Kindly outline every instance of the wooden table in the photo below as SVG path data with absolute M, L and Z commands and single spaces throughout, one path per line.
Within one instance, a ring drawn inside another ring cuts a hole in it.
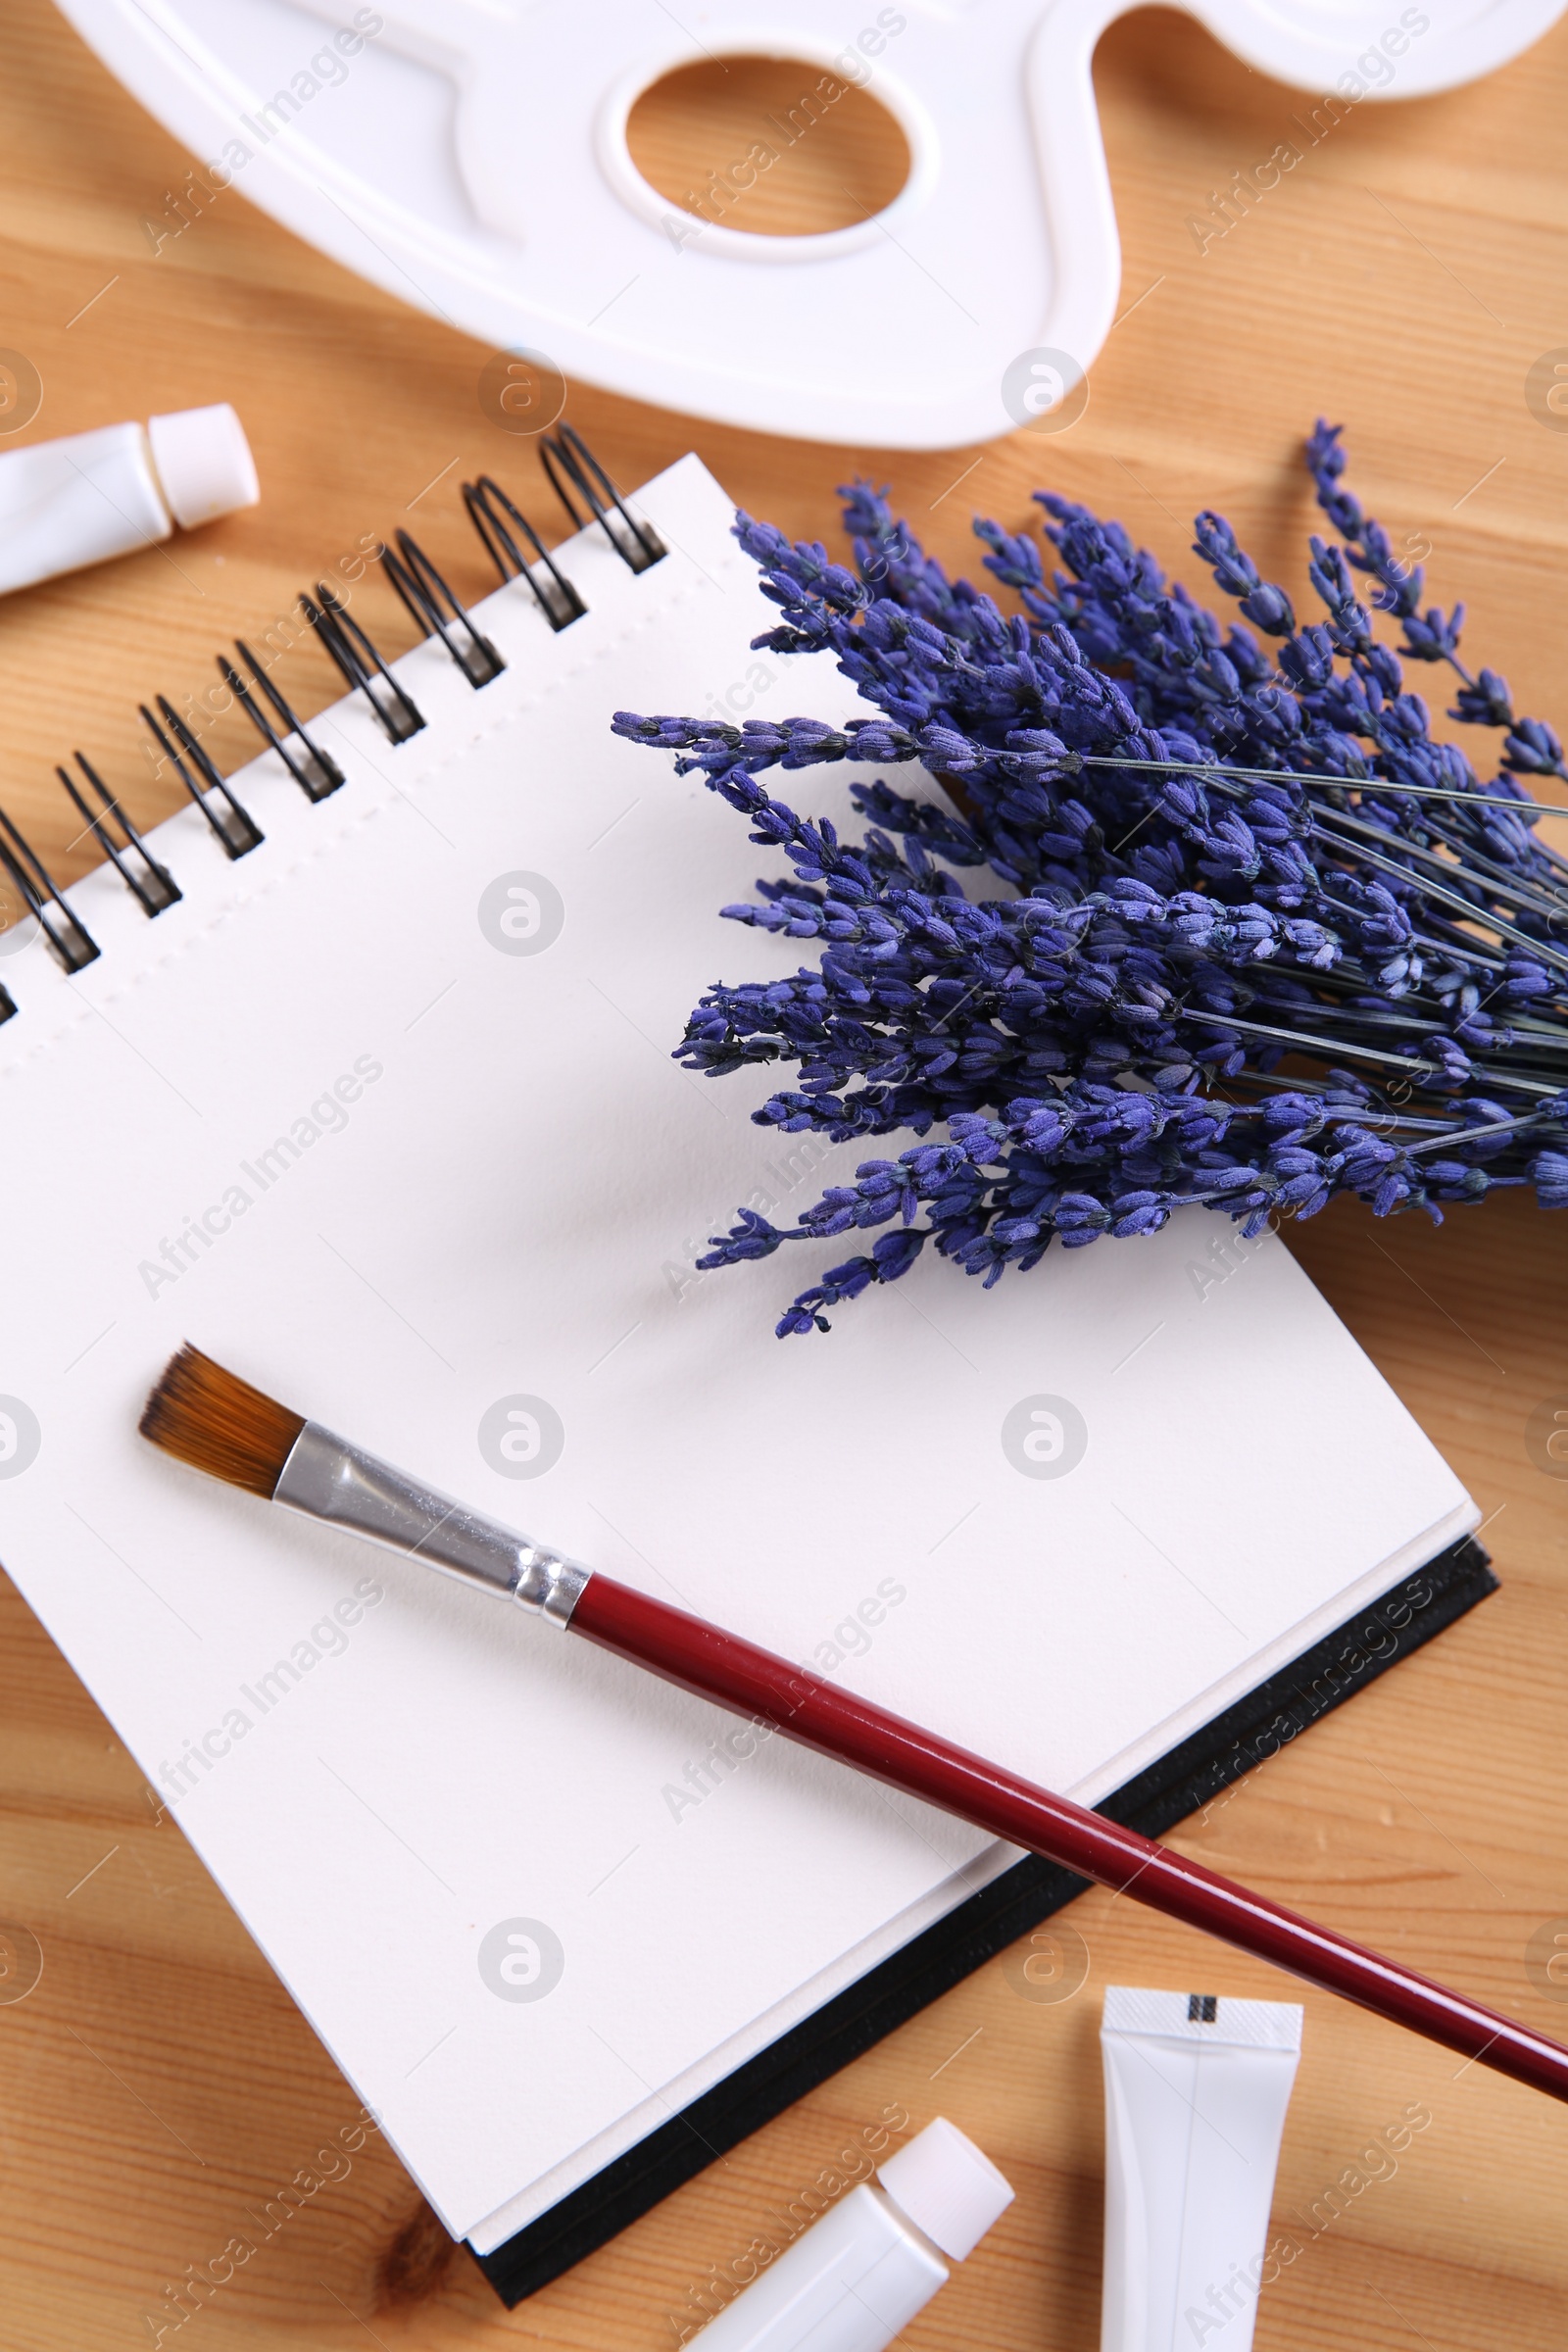
M 1481 87 L 1405 107 L 1356 110 L 1230 232 L 1200 249 L 1188 218 L 1290 133 L 1298 99 L 1231 61 L 1181 17 L 1125 21 L 1102 47 L 1099 85 L 1126 249 L 1122 316 L 1096 369 L 1089 415 L 1069 435 L 920 457 L 787 445 L 576 390 L 571 413 L 622 480 L 634 483 L 694 445 L 743 503 L 797 533 L 835 534 L 833 485 L 860 468 L 884 480 L 936 552 L 967 564 L 970 509 L 1021 528 L 1038 477 L 1111 514 L 1201 587 L 1183 516 L 1219 504 L 1270 574 L 1299 589 L 1310 508 L 1297 442 L 1318 412 L 1348 422 L 1356 487 L 1406 551 L 1430 550 L 1432 595 L 1469 600 L 1471 656 L 1507 669 L 1520 707 L 1560 719 L 1567 441 L 1526 411 L 1525 371 L 1568 335 L 1562 273 L 1568 216 L 1568 26 Z M 42 369 L 45 405 L 28 437 L 232 396 L 251 429 L 267 493 L 261 510 L 158 552 L 9 601 L 0 612 L 0 795 L 64 875 L 85 860 L 51 766 L 79 744 L 148 820 L 175 806 L 137 745 L 136 702 L 204 694 L 218 648 L 285 610 L 308 574 L 404 518 L 472 591 L 485 572 L 451 490 L 460 473 L 493 466 L 545 512 L 532 447 L 501 438 L 475 400 L 483 349 L 343 273 L 228 192 L 178 237 L 150 237 L 188 163 L 40 0 L 12 0 L 0 28 L 3 341 Z M 1526 1942 L 1568 1906 L 1568 1820 L 1561 1802 L 1568 1719 L 1568 1487 L 1534 1467 L 1524 1445 L 1531 1410 L 1568 1388 L 1568 1228 L 1511 1198 L 1437 1231 L 1342 1206 L 1290 1241 L 1481 1502 L 1503 1582 L 1500 1595 L 1267 1765 L 1177 1844 L 1562 2036 L 1568 2011 L 1526 1980 Z M 0 2343 L 7 2352 L 91 2352 L 152 2341 L 145 2315 L 355 2113 L 356 2100 L 68 1667 L 0 1579 L 0 1917 L 29 1926 L 47 1956 L 38 1991 L 0 2012 Z M 207 2347 L 537 2344 L 633 2351 L 674 2343 L 699 2284 L 891 2100 L 969 2128 L 1020 2188 L 987 2251 L 905 2337 L 909 2346 L 1066 2352 L 1098 2343 L 1102 2148 L 1097 1995 L 1108 1980 L 1285 1997 L 1283 1979 L 1099 1893 L 1073 1913 L 1093 1956 L 1086 1991 L 1058 2007 L 1019 1999 L 999 1962 L 979 1974 L 510 2318 L 374 2142 L 168 2342 Z M 1275 2207 L 1304 2251 L 1261 2301 L 1258 2345 L 1457 2352 L 1561 2346 L 1568 2277 L 1568 2120 L 1556 2106 L 1312 1994 Z M 643 135 L 667 172 L 723 158 L 710 92 L 652 106 Z M 1387 2179 L 1352 2170 L 1370 2135 L 1418 2099 L 1434 2118 Z M 820 217 L 839 157 L 766 192 L 774 226 Z M 302 651 L 282 674 L 307 709 L 330 699 L 324 664 Z M 395 651 L 410 633 L 379 580 L 360 608 Z M 234 715 L 208 736 L 224 766 L 250 750 Z M 1315 2236 L 1302 2218 L 1340 2181 L 1345 2212 Z

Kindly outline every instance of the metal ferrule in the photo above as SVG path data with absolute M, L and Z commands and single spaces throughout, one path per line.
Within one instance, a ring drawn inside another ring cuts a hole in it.
M 286 1459 L 272 1500 L 306 1516 L 345 1530 L 539 1614 L 565 1628 L 591 1570 L 476 1512 L 312 1422 L 307 1422 Z

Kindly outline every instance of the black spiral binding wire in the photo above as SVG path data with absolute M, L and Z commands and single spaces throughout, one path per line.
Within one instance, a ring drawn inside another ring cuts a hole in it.
M 412 618 L 424 635 L 437 637 L 473 688 L 481 688 L 501 674 L 508 665 L 493 644 L 482 634 L 466 608 L 422 549 L 405 529 L 396 533 L 396 546 L 384 546 L 381 565 Z
M 260 845 L 265 836 L 217 768 L 207 752 L 165 696 L 156 697 L 164 725 L 143 703 L 138 707 L 140 715 L 231 861 L 240 858 Z
M 44 865 L 4 809 L 0 808 L 0 862 L 30 914 L 38 921 L 48 945 L 67 973 L 76 973 L 97 958 L 101 951 L 63 898 Z
M 600 524 L 616 553 L 635 574 L 644 571 L 667 556 L 667 548 L 651 525 L 633 516 L 604 466 L 569 423 L 563 422 L 554 433 L 546 435 L 540 443 L 541 460 L 554 489 L 576 529 L 586 528 L 591 520 Z M 567 479 L 584 501 L 589 512 L 580 514 L 566 485 Z
M 583 616 L 588 608 L 524 515 L 491 475 L 461 485 L 466 508 L 503 581 L 523 579 L 556 632 Z M 547 473 L 575 530 L 596 521 L 633 573 L 649 569 L 668 553 L 654 526 L 633 516 L 609 474 L 574 428 L 564 423 L 540 445 Z M 490 683 L 507 664 L 417 543 L 402 529 L 381 557 L 393 586 L 423 634 L 437 636 L 475 688 Z M 299 599 L 306 619 L 351 690 L 362 692 L 392 745 L 410 741 L 427 722 L 364 630 L 325 582 Z M 219 671 L 255 727 L 313 803 L 322 801 L 347 781 L 336 761 L 317 743 L 245 641 L 235 647 L 251 674 L 249 682 L 224 656 L 218 657 Z M 246 856 L 266 838 L 185 720 L 161 694 L 156 712 L 140 705 L 141 717 L 230 860 Z M 80 751 L 74 758 L 98 806 L 92 807 L 66 766 L 55 771 L 75 808 L 146 913 L 155 917 L 181 899 L 180 890 Z M 101 952 L 11 817 L 0 807 L 0 865 L 66 973 L 78 974 Z M 19 1008 L 0 983 L 0 1024 Z M 580 514 L 570 491 L 575 490 L 588 511 Z
M 585 614 L 587 608 L 574 585 L 559 568 L 536 530 L 493 477 L 486 473 L 461 486 L 465 507 L 504 584 L 516 577 L 530 589 L 552 630 L 558 632 Z M 525 555 L 517 539 L 524 539 L 533 554 Z M 547 576 L 541 580 L 532 566 L 542 565 Z
M 347 779 L 335 760 L 318 745 L 245 640 L 236 639 L 236 649 L 251 670 L 255 685 L 270 706 L 272 718 L 261 708 L 250 687 L 224 656 L 217 657 L 219 671 L 263 739 L 278 756 L 310 801 L 317 804 L 341 787 Z
M 352 690 L 361 690 L 390 742 L 397 747 L 424 728 L 424 716 L 388 668 L 372 642 L 326 583 L 318 581 L 316 598 L 305 592 L 300 599 L 301 611 Z
M 183 897 L 170 870 L 152 856 L 134 825 L 118 805 L 85 756 L 78 749 L 74 756 L 82 775 L 101 805 L 101 811 L 91 808 L 65 765 L 58 765 L 56 774 L 84 822 L 149 918 L 158 916 Z M 120 830 L 121 839 L 117 841 L 109 823 L 111 817 Z

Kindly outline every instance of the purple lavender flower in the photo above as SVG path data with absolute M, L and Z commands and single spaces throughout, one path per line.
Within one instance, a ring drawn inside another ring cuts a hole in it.
M 760 1062 L 795 1072 L 756 1115 L 760 1124 L 846 1140 L 903 1133 L 917 1140 L 895 1159 L 866 1159 L 786 1230 L 746 1209 L 703 1266 L 765 1257 L 784 1243 L 876 1235 L 797 1298 L 778 1333 L 827 1329 L 827 1310 L 906 1272 L 927 1244 L 989 1286 L 1046 1251 L 1156 1231 L 1176 1208 L 1207 1208 L 1255 1231 L 1353 1192 L 1379 1215 L 1477 1201 L 1494 1188 L 1532 1186 L 1543 1207 L 1568 1206 L 1568 861 L 1537 839 L 1540 812 L 1518 776 L 1568 773 L 1553 730 L 1514 713 L 1505 680 L 1458 659 L 1463 610 L 1419 612 L 1424 581 L 1344 488 L 1340 428 L 1318 423 L 1305 453 L 1334 539 L 1312 538 L 1309 576 L 1327 618 L 1303 625 L 1212 512 L 1198 516 L 1195 550 L 1251 628 L 1211 615 L 1112 522 L 1041 493 L 1058 564 L 1049 575 L 1037 542 L 977 521 L 987 567 L 1022 608 L 1010 615 L 965 580 L 951 581 L 866 483 L 845 493 L 856 570 L 743 515 L 735 527 L 782 619 L 758 644 L 779 653 L 830 649 L 874 714 L 847 725 L 616 715 L 615 730 L 699 772 L 791 868 L 724 915 L 814 946 L 816 961 L 771 983 L 715 984 L 694 1011 L 677 1057 L 710 1076 Z M 854 843 L 775 798 L 760 776 L 842 760 L 924 769 L 925 792 L 856 780 L 851 795 L 868 829 Z M 1456 672 L 1456 720 L 1502 731 L 1501 774 L 1483 786 L 1460 749 L 1433 740 L 1427 704 L 1404 688 L 1401 656 Z M 973 901 L 958 876 L 984 865 L 1014 895 Z M 1374 635 L 1376 612 L 1398 623 L 1397 654 Z M 1369 609 L 1356 597 L 1356 572 L 1376 582 Z

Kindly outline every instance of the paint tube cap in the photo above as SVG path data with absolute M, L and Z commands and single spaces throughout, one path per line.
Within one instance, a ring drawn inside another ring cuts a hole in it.
M 1014 2198 L 1014 2191 L 1004 2176 L 969 2138 L 946 2119 L 938 2118 L 878 2168 L 878 2178 L 886 2193 L 908 2219 L 951 2259 L 963 2261 Z
M 151 417 L 147 427 L 153 462 L 167 503 L 177 524 L 189 529 L 259 501 L 260 487 L 255 463 L 242 425 L 232 406 L 223 403 Z

